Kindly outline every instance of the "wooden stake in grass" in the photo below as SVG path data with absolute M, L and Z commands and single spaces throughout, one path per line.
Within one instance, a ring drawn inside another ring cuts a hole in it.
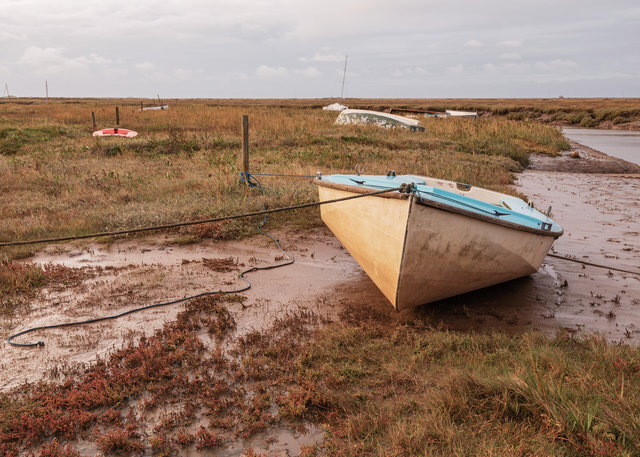
M 96 119 L 95 114 L 96 113 L 92 111 L 91 113 L 93 128 L 94 132 L 97 128 Z
M 118 127 L 119 123 L 119 108 L 117 105 L 115 109 L 116 119 L 116 124 Z
M 245 178 L 249 172 L 249 124 L 248 115 L 244 114 L 246 115 L 242 115 L 242 166 Z M 248 178 L 246 181 L 248 186 Z

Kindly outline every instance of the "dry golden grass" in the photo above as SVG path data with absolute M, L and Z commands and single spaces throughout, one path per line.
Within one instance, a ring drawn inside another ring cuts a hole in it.
M 365 164 L 367 173 L 376 174 L 393 169 L 401 173 L 427 174 L 505 191 L 512 180 L 512 172 L 522 169 L 531 152 L 555 153 L 568 146 L 556 128 L 528 121 L 514 121 L 496 117 L 476 120 L 452 119 L 425 119 L 426 133 L 381 129 L 371 126 L 334 126 L 336 113 L 326 112 L 307 102 L 238 101 L 234 104 L 208 100 L 172 100 L 168 111 L 139 111 L 139 100 L 59 100 L 55 99 L 47 105 L 35 100 L 21 100 L 0 104 L 0 189 L 4 202 L 0 214 L 0 240 L 15 240 L 153 225 L 262 209 L 262 198 L 245 194 L 246 190 L 240 182 L 241 116 L 248 113 L 250 122 L 251 171 L 258 172 L 314 175 L 318 171 L 325 173 L 352 172 L 356 163 Z M 265 178 L 266 202 L 270 207 L 298 204 L 315 200 L 316 190 L 310 179 Z M 115 125 L 115 106 L 119 106 L 120 126 L 140 132 L 134 139 L 96 139 L 92 137 L 91 111 L 96 114 L 98 129 Z M 276 223 L 284 222 L 312 226 L 320 223 L 317 211 L 307 210 L 302 217 L 282 214 L 271 219 Z M 235 238 L 253 230 L 252 225 L 240 221 L 224 225 L 218 236 Z

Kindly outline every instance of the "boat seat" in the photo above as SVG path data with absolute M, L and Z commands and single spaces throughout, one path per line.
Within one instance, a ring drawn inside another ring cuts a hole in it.
M 526 214 L 525 211 L 530 211 L 530 207 L 522 199 L 515 197 L 505 197 L 500 200 L 500 205 L 506 208 L 517 212 Z

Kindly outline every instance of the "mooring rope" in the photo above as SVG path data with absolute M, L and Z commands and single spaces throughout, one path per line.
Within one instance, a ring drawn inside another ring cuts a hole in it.
M 227 216 L 176 223 L 106 232 L 101 232 L 83 235 L 78 235 L 54 238 L 20 241 L 4 242 L 0 242 L 0 247 L 27 245 L 76 240 L 108 236 L 113 236 L 157 230 L 161 230 L 223 221 L 270 214 L 287 211 L 313 207 L 371 196 L 389 192 L 404 190 L 404 186 L 381 190 L 368 193 L 319 202 L 314 202 L 277 208 L 251 212 Z
M 257 226 L 258 232 L 272 239 L 280 251 L 290 259 L 286 262 L 265 266 L 255 266 L 242 271 L 238 277 L 248 284 L 241 288 L 230 290 L 207 291 L 190 296 L 131 309 L 118 314 L 78 321 L 33 327 L 11 335 L 6 339 L 10 345 L 18 347 L 43 347 L 45 342 L 41 341 L 29 343 L 17 343 L 12 340 L 18 337 L 36 331 L 84 325 L 109 320 L 113 320 L 131 314 L 149 309 L 171 305 L 206 296 L 239 293 L 251 288 L 251 283 L 244 275 L 254 271 L 273 269 L 293 264 L 295 260 L 294 256 L 283 249 L 277 239 L 270 234 L 263 231 L 262 227 L 266 224 L 267 215 L 271 213 L 315 206 L 349 200 L 399 190 L 405 190 L 406 186 L 336 199 L 269 210 L 263 205 L 264 210 L 240 215 L 236 215 L 209 221 L 225 220 L 258 215 L 264 215 L 262 222 Z M 29 242 L 18 242 L 22 244 L 31 244 L 48 242 L 63 241 L 67 239 L 74 239 L 89 238 L 95 236 L 104 236 L 115 234 L 127 233 L 127 231 L 107 232 L 99 234 L 60 238 L 45 240 L 33 240 Z M 141 229 L 134 229 L 136 232 L 161 228 L 168 228 L 185 225 L 194 225 L 198 223 L 203 223 L 207 221 L 194 221 L 183 224 L 172 224 L 164 226 L 148 227 Z M 253 178 L 257 184 L 253 187 L 258 187 L 264 197 L 264 190 L 257 179 Z
M 242 175 L 257 176 L 282 177 L 306 178 L 316 178 L 316 175 L 310 175 L 288 174 L 283 174 L 261 173 L 255 173 L 241 172 L 241 177 Z
M 640 271 L 635 271 L 618 268 L 586 261 L 581 260 L 570 257 L 567 255 L 561 255 L 550 253 L 548 253 L 547 256 L 564 260 L 590 266 L 606 269 L 612 270 L 625 273 L 628 273 L 640 276 Z

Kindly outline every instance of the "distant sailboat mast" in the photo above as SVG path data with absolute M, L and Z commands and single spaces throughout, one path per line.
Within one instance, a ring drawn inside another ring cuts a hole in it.
M 345 58 L 345 62 L 343 76 L 341 94 L 341 98 L 340 96 L 341 100 L 343 97 L 346 74 L 347 65 L 348 55 L 346 55 Z

